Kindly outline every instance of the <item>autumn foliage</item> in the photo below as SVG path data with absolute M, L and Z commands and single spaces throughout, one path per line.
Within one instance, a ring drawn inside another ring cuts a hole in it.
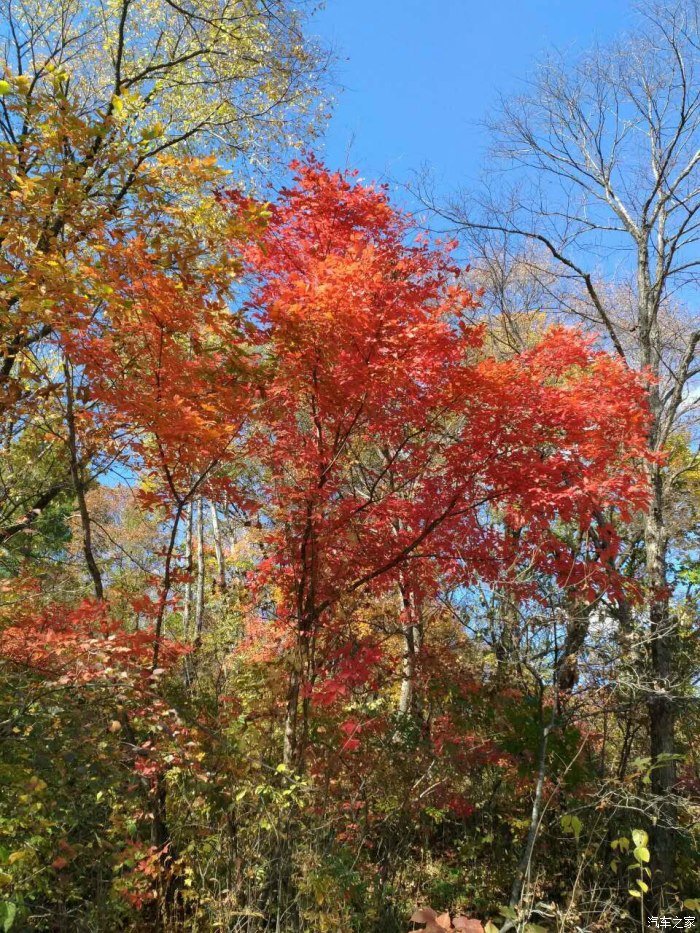
M 27 869 L 44 859 L 77 904 L 89 897 L 78 864 L 100 863 L 100 894 L 120 929 L 215 929 L 246 915 L 252 923 L 286 916 L 284 930 L 337 929 L 390 929 L 388 903 L 403 924 L 422 894 L 419 878 L 401 880 L 395 859 L 417 866 L 425 839 L 456 865 L 463 833 L 510 837 L 521 830 L 495 799 L 504 787 L 517 814 L 528 812 L 534 754 L 519 741 L 537 722 L 524 713 L 526 674 L 513 679 L 456 618 L 452 596 L 480 592 L 525 608 L 544 656 L 551 652 L 552 605 L 616 605 L 636 599 L 637 582 L 619 572 L 620 529 L 648 506 L 646 381 L 577 330 L 554 326 L 522 353 L 495 356 L 453 244 L 415 235 L 411 218 L 392 207 L 386 190 L 328 170 L 311 157 L 292 166 L 294 179 L 271 206 L 219 189 L 216 200 L 223 246 L 215 255 L 193 237 L 184 249 L 168 234 L 160 204 L 142 207 L 159 232 L 102 229 L 96 249 L 79 257 L 80 290 L 55 294 L 52 352 L 66 356 L 80 382 L 72 433 L 73 475 L 85 478 L 77 537 L 93 551 L 105 598 L 89 599 L 81 570 L 64 571 L 73 589 L 31 572 L 31 561 L 3 585 L 14 610 L 4 613 L 0 652 L 11 683 L 33 699 L 15 714 L 18 734 L 29 737 L 40 719 L 82 762 L 85 734 L 100 749 L 86 769 L 84 824 L 100 842 L 97 851 L 71 816 L 74 798 L 68 793 L 52 823 L 41 826 Z M 127 520 L 91 519 L 91 457 L 111 456 L 103 492 L 126 470 L 149 542 L 127 536 Z M 194 573 L 192 509 L 203 526 L 206 500 L 216 521 L 238 530 L 226 550 L 214 524 L 214 548 L 199 543 Z M 483 930 L 481 920 L 423 909 L 412 915 L 428 929 Z M 147 550 L 135 595 L 113 545 Z M 460 908 L 487 921 L 498 900 L 471 887 Z M 562 727 L 557 755 L 579 740 L 594 755 L 595 735 Z M 593 772 L 582 767 L 565 793 L 584 796 Z M 29 875 L 18 874 L 24 917 L 33 910 Z M 17 751 L 15 793 L 33 766 Z M 539 716 L 559 701 L 541 684 Z M 50 916 L 56 896 L 48 886 L 37 896 Z M 20 841 L 32 832 L 29 816 L 12 830 Z M 216 561 L 218 576 L 205 595 L 204 580 Z M 188 619 L 193 606 L 200 615 L 195 639 Z M 565 786 L 548 786 L 552 799 L 563 801 Z

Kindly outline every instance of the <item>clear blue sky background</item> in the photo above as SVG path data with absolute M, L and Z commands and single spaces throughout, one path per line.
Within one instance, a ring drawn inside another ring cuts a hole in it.
M 441 189 L 447 191 L 476 180 L 484 159 L 484 134 L 478 124 L 495 104 L 499 92 L 515 91 L 545 51 L 555 48 L 570 54 L 625 31 L 634 21 L 633 4 L 627 0 L 398 0 L 327 0 L 327 6 L 315 18 L 315 33 L 336 52 L 335 78 L 341 86 L 326 139 L 324 157 L 331 168 L 357 167 L 365 179 L 405 183 L 413 171 L 429 164 Z

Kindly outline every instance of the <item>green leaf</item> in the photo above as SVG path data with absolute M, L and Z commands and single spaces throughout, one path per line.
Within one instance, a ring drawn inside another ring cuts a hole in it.
M 632 830 L 632 838 L 636 847 L 646 847 L 648 844 L 648 834 L 643 830 L 637 829 Z
M 571 818 L 571 828 L 574 834 L 576 840 L 578 841 L 583 827 L 582 821 L 576 816 L 574 814 Z
M 151 141 L 158 138 L 163 135 L 164 127 L 162 123 L 159 122 L 152 125 L 153 126 L 144 127 L 141 132 L 142 139 L 145 141 Z
M 12 928 L 17 912 L 17 905 L 11 902 L 0 903 L 0 922 L 2 922 L 2 927 L 3 933 L 7 933 Z
M 633 851 L 633 855 L 636 860 L 641 863 L 645 863 L 650 861 L 650 854 L 648 848 L 642 845 L 638 845 Z
M 532 923 L 527 923 L 524 929 L 524 933 L 548 933 L 548 929 L 538 924 Z
M 489 919 L 484 926 L 484 933 L 499 933 L 499 928 Z
M 700 911 L 700 898 L 691 898 L 683 901 L 683 906 L 691 910 L 696 911 Z
M 637 890 L 633 890 L 631 888 L 628 892 L 630 895 L 636 898 L 641 898 L 642 896 L 641 892 Z
M 563 832 L 573 834 L 575 838 L 578 842 L 583 825 L 579 817 L 570 814 L 566 814 L 561 817 L 560 821 Z
M 517 913 L 513 908 L 509 907 L 499 907 L 499 913 L 506 918 L 513 920 L 517 920 Z
M 637 883 L 637 884 L 643 893 L 647 893 L 649 891 L 649 887 L 645 882 L 638 878 Z

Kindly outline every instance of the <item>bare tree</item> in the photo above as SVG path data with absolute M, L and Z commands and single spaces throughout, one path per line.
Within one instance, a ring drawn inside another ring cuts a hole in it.
M 662 451 L 673 434 L 690 423 L 696 406 L 700 320 L 697 304 L 700 276 L 700 5 L 696 0 L 646 8 L 633 34 L 607 47 L 597 47 L 573 61 L 554 56 L 546 60 L 523 95 L 502 101 L 498 117 L 490 124 L 496 157 L 481 197 L 463 190 L 446 203 L 437 203 L 426 185 L 420 185 L 419 196 L 481 253 L 482 260 L 493 259 L 499 248 L 517 249 L 547 300 L 548 309 L 574 315 L 601 332 L 613 350 L 631 366 L 649 372 L 650 442 L 653 451 Z M 670 504 L 677 475 L 659 462 L 647 466 L 652 500 L 644 521 L 643 538 L 650 669 L 648 704 L 653 791 L 658 800 L 658 822 L 652 838 L 655 890 L 662 893 L 674 875 L 673 790 L 676 780 L 674 731 L 680 686 L 673 664 L 677 649 L 675 623 L 669 608 L 669 562 Z

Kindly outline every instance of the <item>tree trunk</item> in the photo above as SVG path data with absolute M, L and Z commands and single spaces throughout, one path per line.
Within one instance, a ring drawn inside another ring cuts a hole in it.
M 664 520 L 663 493 L 663 478 L 659 467 L 653 466 L 651 478 L 653 499 L 645 530 L 651 649 L 652 689 L 649 695 L 648 706 L 652 765 L 651 788 L 657 799 L 658 821 L 651 833 L 652 874 L 656 898 L 663 897 L 663 892 L 674 879 L 675 869 L 675 837 L 676 809 L 673 798 L 676 781 L 675 746 L 675 707 L 673 695 L 675 644 L 675 626 L 669 612 L 669 599 L 667 577 L 667 551 L 668 537 Z
M 204 549 L 204 502 L 201 496 L 198 501 L 197 516 L 197 583 L 195 603 L 195 640 L 196 644 L 200 644 L 203 629 L 204 617 L 204 598 L 205 576 Z
M 400 716 L 409 716 L 417 713 L 415 695 L 415 685 L 416 665 L 422 642 L 422 628 L 420 618 L 420 614 L 417 609 L 414 595 L 408 591 L 405 585 L 401 582 L 400 589 L 401 609 L 406 621 L 403 628 L 404 648 L 402 660 L 402 678 L 398 709 Z
M 315 676 L 315 636 L 317 624 L 317 611 L 316 598 L 319 567 L 314 522 L 313 503 L 309 501 L 307 505 L 307 522 L 301 547 L 303 571 L 298 583 L 296 596 L 297 626 L 295 652 L 289 683 L 284 733 L 283 756 L 284 764 L 302 774 L 304 769 L 305 747 L 308 739 L 309 719 L 311 711 L 311 690 Z M 301 712 L 301 725 L 298 720 Z
M 651 492 L 651 504 L 645 523 L 645 552 L 652 682 L 648 698 L 651 764 L 651 789 L 656 798 L 657 822 L 652 828 L 651 841 L 653 896 L 659 907 L 663 904 L 664 894 L 675 875 L 675 839 L 676 809 L 672 797 L 676 781 L 675 750 L 675 706 L 673 701 L 674 661 L 676 654 L 674 626 L 670 617 L 667 557 L 668 537 L 665 495 L 665 479 L 662 467 L 657 464 L 649 464 L 648 475 Z M 641 362 L 657 380 L 661 371 L 662 343 L 658 320 L 658 300 L 661 292 L 650 287 L 647 249 L 640 249 L 638 265 L 639 308 L 638 316 Z M 664 417 L 675 416 L 676 412 L 665 413 L 658 381 L 653 381 L 649 387 L 648 397 L 652 421 L 649 443 L 653 450 L 662 450 L 664 445 L 663 425 Z
M 217 586 L 220 592 L 226 591 L 226 574 L 225 559 L 219 522 L 217 508 L 215 503 L 211 502 L 210 507 L 214 544 L 217 564 L 218 576 Z
M 73 374 L 72 367 L 66 357 L 64 361 L 64 368 L 66 399 L 66 423 L 68 434 L 68 442 L 70 465 L 70 473 L 79 509 L 83 541 L 83 551 L 87 567 L 94 586 L 95 594 L 98 600 L 104 600 L 104 589 L 100 571 L 94 556 L 92 545 L 91 526 L 91 521 L 85 495 L 85 485 L 79 453 L 74 411 Z
M 308 722 L 311 709 L 311 700 L 305 689 L 311 686 L 312 680 L 311 670 L 312 662 L 311 627 L 305 624 L 301 625 L 294 666 L 291 672 L 288 689 L 284 733 L 283 764 L 299 773 L 303 773 L 305 749 L 308 736 Z
M 547 775 L 547 761 L 549 738 L 555 727 L 559 709 L 558 693 L 555 686 L 554 700 L 549 721 L 545 725 L 544 716 L 544 690 L 540 695 L 540 716 L 541 732 L 537 775 L 528 831 L 526 841 L 517 866 L 510 893 L 509 906 L 517 911 L 521 906 L 536 844 L 543 813 L 543 799 L 545 783 Z M 520 929 L 519 922 L 508 918 L 501 928 L 501 933 L 505 933 L 516 928 Z M 555 684 L 559 673 L 555 672 Z
M 191 502 L 188 509 L 188 514 L 185 544 L 185 559 L 187 578 L 185 585 L 184 595 L 183 618 L 183 637 L 185 642 L 188 642 L 190 638 L 191 614 L 192 592 L 192 581 L 191 577 L 193 569 L 193 523 L 194 517 L 193 512 L 194 506 Z
M 578 681 L 578 659 L 588 633 L 590 614 L 590 606 L 580 603 L 570 596 L 566 601 L 567 615 L 567 623 L 566 636 L 560 660 L 558 664 L 558 685 L 560 692 L 569 693 L 574 689 Z
M 165 561 L 157 614 L 155 622 L 152 667 L 153 671 L 158 667 L 163 628 L 170 590 L 172 585 L 172 563 L 177 537 L 179 525 L 184 507 L 184 502 L 180 501 L 176 507 L 167 548 L 165 554 Z
M 286 701 L 286 711 L 284 731 L 283 756 L 283 762 L 286 767 L 293 768 L 297 757 L 297 736 L 298 712 L 301 677 L 301 672 L 295 668 L 291 671 Z

